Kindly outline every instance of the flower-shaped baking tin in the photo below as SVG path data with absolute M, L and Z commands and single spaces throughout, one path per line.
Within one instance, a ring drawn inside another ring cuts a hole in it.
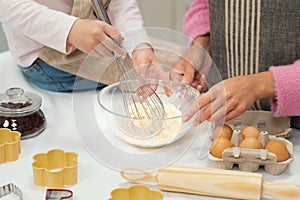
M 42 153 L 34 155 L 33 158 L 34 162 L 32 163 L 33 171 L 34 183 L 36 186 L 56 188 L 62 188 L 68 186 L 74 185 L 77 183 L 78 165 L 78 155 L 73 152 L 65 152 L 59 149 L 53 149 L 46 153 Z
M 0 164 L 3 163 L 10 162 L 8 161 L 13 161 L 17 160 L 21 151 L 20 139 L 21 133 L 17 131 L 11 131 L 10 129 L 6 128 L 0 128 Z
M 134 185 L 128 188 L 120 188 L 114 189 L 111 193 L 111 198 L 108 200 L 143 200 L 141 199 L 148 200 L 161 200 L 163 199 L 163 195 L 162 192 L 155 190 L 151 190 L 148 186 L 140 184 L 136 184 L 138 185 Z

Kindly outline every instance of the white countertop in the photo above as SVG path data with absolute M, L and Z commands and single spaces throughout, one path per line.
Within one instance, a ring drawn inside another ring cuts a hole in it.
M 31 165 L 33 161 L 33 155 L 39 153 L 45 153 L 52 149 L 61 149 L 68 152 L 75 152 L 79 155 L 78 162 L 78 184 L 66 188 L 72 190 L 74 194 L 74 199 L 81 200 L 85 200 L 108 199 L 112 190 L 119 187 L 130 187 L 132 184 L 121 178 L 118 171 L 111 168 L 96 159 L 88 150 L 84 145 L 86 144 L 79 135 L 82 134 L 82 129 L 78 128 L 74 113 L 77 108 L 74 108 L 74 98 L 72 93 L 58 93 L 41 90 L 30 85 L 24 80 L 18 68 L 13 62 L 9 52 L 0 53 L 0 72 L 1 76 L 0 83 L 0 93 L 4 93 L 6 89 L 17 86 L 41 96 L 43 101 L 41 108 L 45 115 L 47 122 L 47 128 L 39 135 L 33 138 L 26 139 L 21 141 L 21 153 L 17 161 L 0 164 L 0 186 L 11 182 L 17 185 L 22 191 L 25 200 L 31 200 L 44 199 L 46 188 L 34 186 L 33 179 L 33 171 Z M 199 136 L 190 147 L 179 159 L 174 161 L 175 164 L 181 164 L 202 167 L 211 167 L 207 157 L 199 155 L 202 148 L 202 154 L 207 151 L 207 146 L 205 142 L 205 138 L 202 133 L 208 131 L 208 123 L 205 123 L 196 129 Z M 298 158 L 300 151 L 300 132 L 294 131 L 290 139 L 294 145 L 294 160 L 286 171 L 282 175 L 275 176 L 265 173 L 262 168 L 259 172 L 264 174 L 264 180 L 275 182 L 286 182 L 300 185 L 300 162 Z M 216 198 L 197 195 L 178 194 L 178 193 L 163 192 L 166 200 L 179 199 L 216 199 Z M 188 135 L 179 140 L 180 142 L 191 141 L 192 137 Z M 94 91 L 80 93 L 81 97 L 90 96 Z M 124 148 L 128 148 L 128 145 L 118 141 L 120 145 L 124 145 Z M 154 184 L 148 185 L 154 189 L 158 189 Z M 110 156 L 110 152 L 106 152 L 102 155 Z M 88 136 L 89 132 L 84 133 Z M 81 108 L 85 108 L 83 104 Z

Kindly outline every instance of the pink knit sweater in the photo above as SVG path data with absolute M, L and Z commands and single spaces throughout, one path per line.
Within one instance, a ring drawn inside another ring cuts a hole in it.
M 269 68 L 272 73 L 275 84 L 276 95 L 276 99 L 272 99 L 272 111 L 275 116 L 300 116 L 300 59 L 294 63 L 290 65 L 282 66 L 273 66 Z M 197 36 L 205 35 L 210 32 L 209 10 L 208 5 L 208 0 L 194 0 L 191 5 L 189 10 L 185 17 L 183 30 L 185 34 L 188 38 L 190 44 Z

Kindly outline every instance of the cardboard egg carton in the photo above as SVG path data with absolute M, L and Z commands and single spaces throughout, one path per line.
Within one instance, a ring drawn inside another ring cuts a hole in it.
M 290 127 L 290 118 L 288 117 L 273 117 L 272 112 L 268 111 L 248 111 L 243 114 L 226 123 L 226 124 L 230 125 L 233 129 L 242 129 L 245 127 L 249 126 L 253 126 L 257 128 L 261 131 L 267 131 L 270 135 L 274 135 L 278 137 L 282 137 L 287 139 L 290 137 L 292 130 Z
M 294 158 L 293 153 L 293 144 L 285 138 L 278 137 L 271 135 L 266 131 L 261 131 L 258 139 L 262 145 L 262 149 L 254 149 L 238 148 L 242 140 L 243 140 L 241 132 L 241 129 L 235 129 L 231 138 L 231 142 L 234 147 L 225 149 L 222 153 L 222 159 L 213 156 L 213 155 L 209 154 L 208 157 L 212 163 L 213 167 L 224 169 L 232 169 L 234 165 L 238 165 L 239 169 L 243 171 L 252 172 L 256 172 L 260 166 L 264 166 L 265 171 L 270 174 L 274 175 L 278 175 L 284 172 L 287 168 Z M 279 140 L 283 142 L 286 146 L 288 150 L 289 154 L 289 159 L 285 161 L 281 162 L 277 162 L 277 156 L 273 153 L 269 152 L 268 150 L 264 149 L 267 143 L 272 140 Z
M 217 168 L 228 169 L 232 169 L 234 165 L 238 165 L 240 170 L 245 171 L 254 172 L 258 170 L 260 166 L 263 166 L 266 172 L 273 175 L 278 175 L 282 173 L 286 170 L 288 166 L 294 159 L 293 154 L 293 144 L 287 140 L 290 137 L 292 130 L 290 127 L 290 117 L 274 117 L 270 111 L 248 111 L 243 114 L 232 120 L 226 123 L 234 130 L 231 141 L 234 147 L 232 148 L 225 149 L 222 154 L 222 159 L 214 157 L 210 153 L 208 157 L 211 161 L 212 165 Z M 241 130 L 248 126 L 253 126 L 257 128 L 261 131 L 259 139 L 261 143 L 263 148 L 258 150 L 254 149 L 242 149 L 238 147 L 242 139 Z M 283 162 L 277 162 L 277 158 L 276 155 L 264 149 L 265 145 L 271 140 L 279 140 L 286 144 L 290 157 L 289 159 Z

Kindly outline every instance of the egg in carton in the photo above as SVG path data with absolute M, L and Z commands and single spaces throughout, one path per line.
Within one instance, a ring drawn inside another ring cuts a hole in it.
M 270 174 L 274 175 L 278 175 L 284 172 L 292 161 L 294 160 L 293 151 L 293 144 L 286 139 L 279 137 L 274 136 L 265 131 L 260 132 L 260 135 L 258 139 L 263 148 L 259 149 L 241 148 L 239 147 L 243 139 L 240 129 L 235 129 L 232 136 L 230 141 L 232 145 L 232 148 L 227 148 L 222 151 L 222 158 L 218 158 L 209 153 L 208 157 L 214 167 L 224 169 L 232 169 L 234 165 L 238 165 L 239 169 L 243 171 L 252 172 L 256 172 L 260 166 L 264 166 L 265 171 Z M 286 146 L 289 156 L 287 160 L 279 162 L 277 156 L 273 153 L 268 151 L 265 147 L 271 140 L 281 141 Z
M 274 117 L 270 111 L 248 111 L 227 123 L 227 125 L 232 128 L 233 132 L 229 139 L 230 141 L 230 145 L 227 144 L 228 148 L 221 152 L 220 156 L 216 157 L 211 154 L 208 156 L 214 166 L 218 168 L 228 169 L 232 169 L 234 164 L 237 164 L 242 171 L 247 171 L 254 172 L 258 170 L 260 166 L 264 166 L 265 171 L 271 174 L 276 175 L 283 173 L 291 162 L 293 161 L 293 144 L 287 140 L 290 136 L 292 131 L 290 127 L 290 117 Z M 240 131 L 249 126 L 256 127 L 260 132 L 258 138 L 262 146 L 260 149 L 254 149 L 240 148 L 239 146 L 243 139 Z M 269 140 L 278 140 L 284 143 L 289 154 L 289 159 L 277 163 L 277 156 L 264 148 Z

